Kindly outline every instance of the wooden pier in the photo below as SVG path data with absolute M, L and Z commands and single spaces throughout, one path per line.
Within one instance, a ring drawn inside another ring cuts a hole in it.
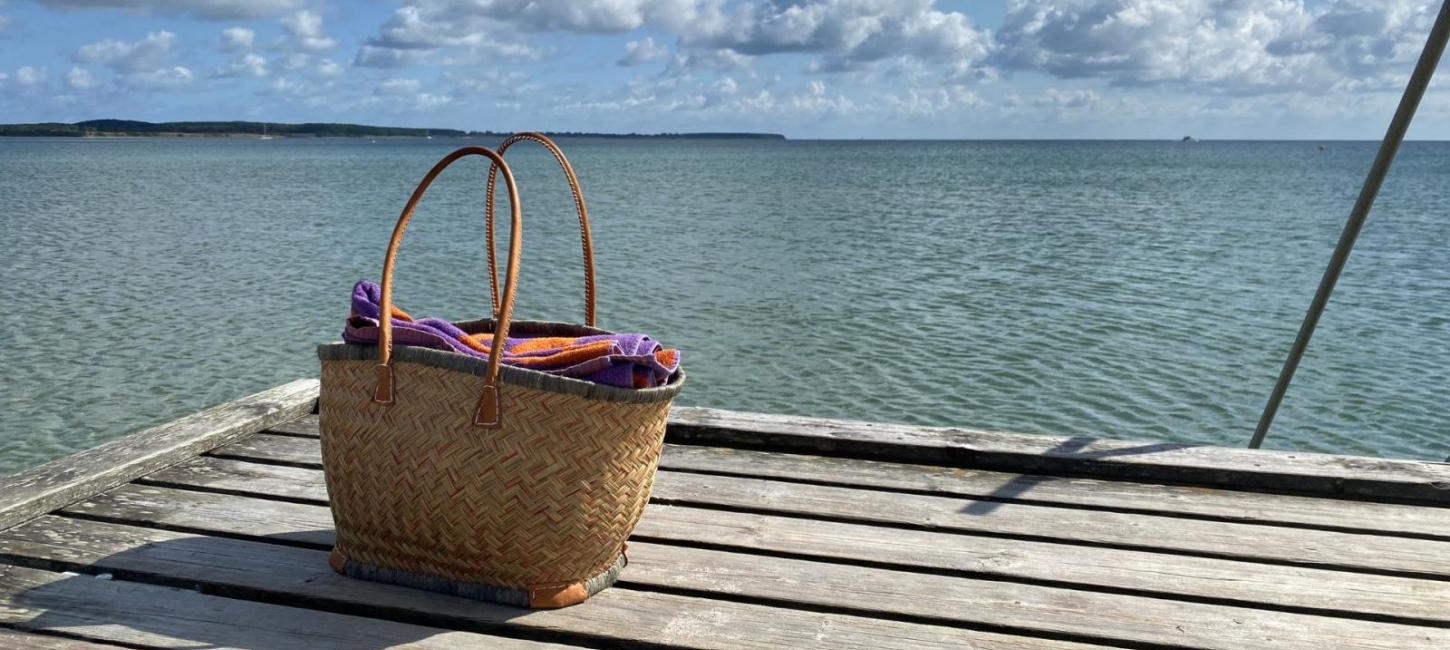
M 302 380 L 104 445 L 0 481 L 0 647 L 61 649 L 168 648 L 324 649 L 439 648 L 973 648 L 987 650 L 1126 648 L 1443 650 L 1450 647 L 1450 464 L 1011 434 L 676 408 L 651 505 L 629 545 L 630 564 L 617 586 L 576 607 L 550 611 L 522 610 L 341 577 L 326 563 L 333 532 L 320 463 L 314 381 Z

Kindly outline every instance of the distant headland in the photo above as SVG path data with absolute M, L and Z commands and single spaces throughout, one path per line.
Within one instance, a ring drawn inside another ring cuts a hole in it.
M 134 120 L 101 119 L 70 123 L 0 124 L 0 136 L 35 137 L 206 137 L 229 138 L 314 137 L 391 137 L 448 138 L 502 137 L 510 134 L 505 132 L 389 127 L 336 123 L 305 123 L 295 124 L 234 121 L 198 121 L 154 123 Z M 785 135 L 765 133 L 712 132 L 640 134 L 636 133 L 544 132 L 551 137 L 577 137 L 643 139 L 754 139 L 785 140 Z

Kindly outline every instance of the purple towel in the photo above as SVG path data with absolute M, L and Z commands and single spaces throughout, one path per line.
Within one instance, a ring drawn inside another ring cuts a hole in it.
M 648 388 L 666 384 L 681 365 L 678 350 L 665 348 L 644 334 L 623 333 L 570 337 L 508 337 L 501 363 L 618 387 Z M 395 345 L 419 346 L 445 350 L 484 359 L 488 358 L 489 335 L 470 335 L 449 321 L 435 318 L 414 319 L 394 306 L 392 326 Z M 354 344 L 374 345 L 378 342 L 381 290 L 377 284 L 361 280 L 353 288 L 352 311 L 343 333 L 344 341 Z

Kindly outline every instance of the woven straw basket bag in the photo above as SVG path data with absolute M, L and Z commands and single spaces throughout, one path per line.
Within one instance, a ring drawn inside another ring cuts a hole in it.
M 323 461 L 337 538 L 330 560 L 334 569 L 347 575 L 514 605 L 542 608 L 574 605 L 613 583 L 625 564 L 624 545 L 646 506 L 659 460 L 669 406 L 684 382 L 682 371 L 657 388 L 625 389 L 500 364 L 506 336 L 578 336 L 607 333 L 594 327 L 594 279 L 587 213 L 572 168 L 555 145 L 539 134 L 520 134 L 505 141 L 497 151 L 471 146 L 449 154 L 427 173 L 403 209 L 388 245 L 381 281 L 381 314 L 392 314 L 392 278 L 396 252 L 415 207 L 436 176 L 455 160 L 474 155 L 489 158 L 488 239 L 492 251 L 492 191 L 495 174 L 501 170 L 509 197 L 512 227 L 502 296 L 494 295 L 495 318 L 458 324 L 468 333 L 495 333 L 487 360 L 429 348 L 401 346 L 394 349 L 390 318 L 380 318 L 377 345 L 326 344 L 319 346 L 322 381 L 320 412 Z M 573 190 L 584 242 L 587 325 L 511 320 L 521 250 L 521 212 L 513 175 L 500 154 L 521 139 L 542 143 L 554 154 Z M 498 287 L 489 256 L 491 282 Z

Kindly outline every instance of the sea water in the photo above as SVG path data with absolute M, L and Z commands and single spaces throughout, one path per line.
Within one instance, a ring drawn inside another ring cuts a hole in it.
M 731 409 L 1051 434 L 1163 440 L 1237 446 L 1247 442 L 1375 151 L 1372 142 L 986 142 L 569 140 L 561 142 L 581 178 L 594 226 L 601 326 L 649 334 L 683 350 L 690 381 L 678 403 Z M 454 147 L 491 141 L 426 140 L 0 139 L 0 355 L 0 473 L 18 470 L 193 411 L 318 372 L 314 345 L 339 338 L 354 281 L 378 278 L 389 233 L 409 192 L 433 163 Z M 1269 437 L 1268 447 L 1442 460 L 1450 446 L 1450 143 L 1405 143 Z M 483 221 L 485 166 L 479 158 L 455 165 L 437 182 L 415 217 L 398 259 L 396 301 L 411 313 L 460 319 L 489 316 Z M 583 319 L 578 230 L 564 180 L 549 156 L 526 142 L 508 153 L 522 192 L 524 231 L 517 317 L 572 321 Z

